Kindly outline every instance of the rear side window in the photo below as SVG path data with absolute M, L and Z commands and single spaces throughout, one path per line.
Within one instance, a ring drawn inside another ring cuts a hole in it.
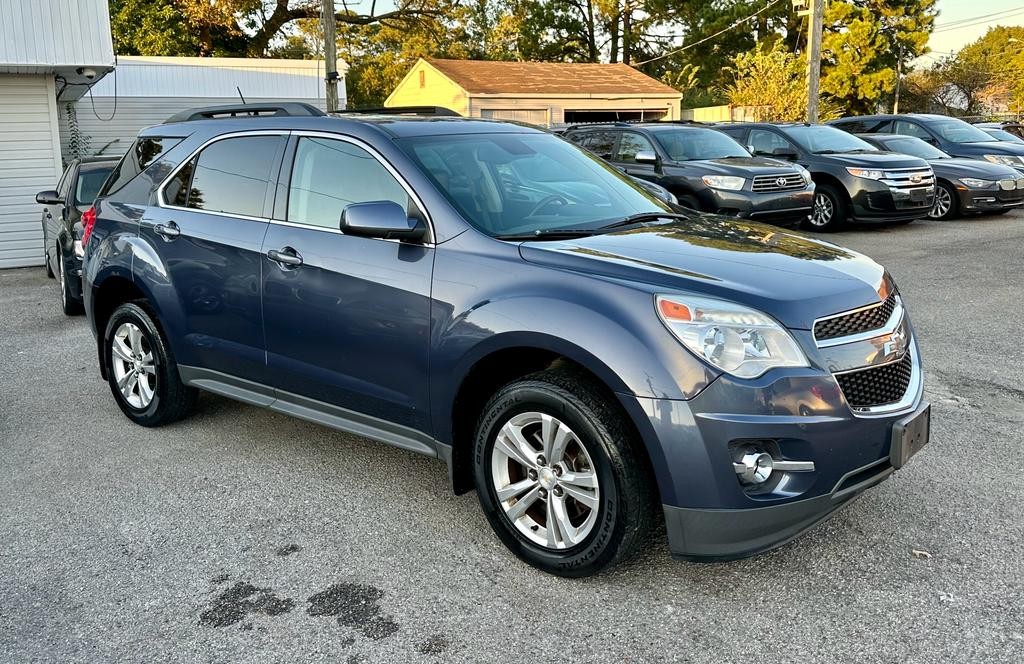
M 274 163 L 282 138 L 278 136 L 247 136 L 220 140 L 210 145 L 199 154 L 197 159 L 182 168 L 165 190 L 165 199 L 181 206 L 184 197 L 185 206 L 206 211 L 257 217 L 263 216 L 265 198 Z M 188 175 L 185 170 L 191 171 L 191 184 L 186 186 L 184 180 Z M 176 187 L 172 193 L 171 186 Z
M 139 137 L 114 169 L 103 188 L 98 195 L 108 195 L 119 190 L 153 163 L 163 154 L 179 143 L 183 139 L 172 137 Z
M 289 186 L 287 221 L 335 229 L 339 227 L 342 210 L 354 203 L 377 201 L 392 201 L 402 206 L 408 214 L 414 214 L 408 193 L 380 161 L 361 147 L 339 140 L 308 137 L 300 137 L 296 150 Z

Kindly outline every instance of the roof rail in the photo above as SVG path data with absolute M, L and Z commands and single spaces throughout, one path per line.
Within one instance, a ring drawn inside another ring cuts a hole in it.
M 173 123 L 212 119 L 271 116 L 322 116 L 326 115 L 323 111 L 313 105 L 301 102 L 271 102 L 267 103 L 231 104 L 188 109 L 174 114 L 163 123 Z
M 338 114 L 370 114 L 393 115 L 410 115 L 444 117 L 461 117 L 460 114 L 448 108 L 439 106 L 402 106 L 400 107 L 378 107 L 342 110 L 335 112 Z

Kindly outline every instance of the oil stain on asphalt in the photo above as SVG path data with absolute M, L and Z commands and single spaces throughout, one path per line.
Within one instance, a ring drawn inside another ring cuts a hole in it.
M 383 615 L 379 602 L 384 592 L 373 586 L 362 584 L 338 583 L 321 592 L 315 594 L 308 599 L 310 605 L 306 612 L 311 616 L 325 616 L 336 617 L 339 624 L 358 630 L 367 638 L 378 640 L 394 635 L 400 627 L 390 616 Z
M 294 608 L 295 602 L 289 598 L 279 598 L 270 589 L 257 587 L 245 582 L 237 582 L 216 598 L 211 607 L 200 614 L 200 625 L 212 627 L 225 627 L 238 623 L 251 614 L 260 614 L 268 616 L 276 616 L 289 612 Z

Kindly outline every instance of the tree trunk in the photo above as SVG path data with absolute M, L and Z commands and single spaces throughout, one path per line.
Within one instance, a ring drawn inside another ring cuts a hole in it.
M 632 33 L 633 25 L 632 21 L 633 17 L 633 9 L 628 0 L 623 5 L 622 22 L 623 29 L 622 34 L 622 63 L 629 65 L 631 60 L 631 54 L 633 43 L 633 37 Z

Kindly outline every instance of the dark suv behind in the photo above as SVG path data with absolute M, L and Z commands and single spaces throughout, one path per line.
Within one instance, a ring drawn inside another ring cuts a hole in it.
M 456 493 L 474 489 L 496 535 L 518 556 L 544 570 L 569 577 L 591 574 L 643 548 L 654 521 L 664 518 L 673 554 L 696 559 L 736 558 L 773 548 L 795 537 L 891 474 L 927 442 L 929 416 L 917 339 L 898 290 L 882 266 L 852 251 L 753 222 L 676 212 L 593 155 L 547 132 L 515 124 L 464 119 L 322 114 L 310 107 L 285 104 L 274 117 L 187 120 L 145 129 L 97 200 L 85 231 L 85 304 L 96 341 L 100 370 L 122 412 L 137 425 L 158 426 L 186 416 L 202 389 L 444 460 Z M 256 111 L 195 112 L 200 119 Z
M 852 116 L 832 121 L 832 125 L 852 133 L 881 133 L 913 136 L 921 139 L 953 157 L 976 159 L 1013 167 L 1024 174 L 1024 145 L 1003 141 L 960 119 L 942 115 L 926 114 Z
M 698 210 L 788 225 L 806 223 L 812 208 L 814 186 L 808 173 L 799 166 L 775 159 L 752 156 L 738 144 L 716 130 L 693 124 L 657 122 L 638 124 L 587 125 L 568 128 L 564 134 L 566 138 L 588 149 L 630 175 L 657 183 L 675 194 L 681 205 Z
M 767 155 L 790 160 L 809 170 L 816 185 L 814 208 L 810 221 L 812 229 L 823 231 L 833 231 L 841 228 L 849 221 L 879 223 L 906 223 L 926 216 L 933 206 L 934 176 L 927 162 L 919 158 L 880 151 L 864 141 L 827 125 L 750 123 L 719 124 L 720 129 L 744 145 L 755 155 Z

